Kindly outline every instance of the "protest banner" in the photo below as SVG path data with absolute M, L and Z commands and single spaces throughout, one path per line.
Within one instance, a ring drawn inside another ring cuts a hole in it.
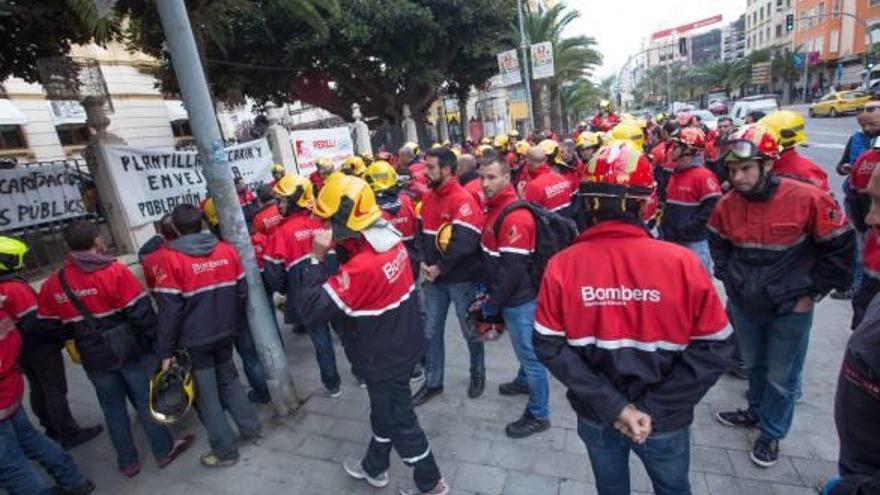
M 201 158 L 197 152 L 182 152 L 170 150 L 142 149 L 123 146 L 107 146 L 107 154 L 110 164 L 109 171 L 123 201 L 123 207 L 130 226 L 141 226 L 160 219 L 163 215 L 172 211 L 175 206 L 186 203 L 197 205 L 206 198 L 207 184 L 202 172 Z M 241 177 L 253 192 L 263 183 L 271 181 L 271 171 L 272 155 L 266 138 L 232 146 L 224 149 L 235 179 Z
M 501 78 L 501 82 L 500 86 L 508 86 L 521 83 L 522 79 L 519 66 L 517 52 L 515 49 L 499 53 L 497 57 L 499 67 L 499 71 Z
M 12 231 L 20 228 L 83 216 L 88 213 L 84 205 L 81 190 L 83 179 L 79 170 L 60 164 L 44 164 L 39 166 L 17 167 L 0 170 L 0 231 Z
M 347 156 L 354 155 L 354 147 L 348 127 L 338 127 L 335 128 L 292 131 L 291 137 L 299 174 L 308 175 L 315 170 L 315 161 L 321 158 L 329 158 L 334 164 L 338 168 Z

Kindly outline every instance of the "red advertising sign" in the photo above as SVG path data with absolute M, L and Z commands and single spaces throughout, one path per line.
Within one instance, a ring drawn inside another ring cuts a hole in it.
M 717 15 L 715 16 L 690 23 L 673 28 L 658 31 L 652 34 L 651 39 L 654 40 L 666 37 L 671 35 L 674 33 L 681 34 L 696 29 L 717 23 L 722 22 L 722 15 Z

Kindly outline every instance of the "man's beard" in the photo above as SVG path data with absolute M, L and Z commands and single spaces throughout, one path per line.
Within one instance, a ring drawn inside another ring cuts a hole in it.
M 439 188 L 439 187 L 443 185 L 443 181 L 442 176 L 441 178 L 435 179 L 431 179 L 429 178 L 428 186 L 433 190 L 435 190 Z

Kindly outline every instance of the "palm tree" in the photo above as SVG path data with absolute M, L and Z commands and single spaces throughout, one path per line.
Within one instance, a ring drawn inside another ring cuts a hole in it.
M 595 109 L 600 99 L 602 98 L 600 90 L 588 79 L 582 78 L 565 84 L 561 86 L 560 96 L 564 122 L 569 129 L 575 126 L 576 122 L 583 119 Z
M 802 62 L 807 63 L 805 59 L 806 54 L 802 53 L 802 44 L 793 49 L 786 47 L 773 53 L 772 58 L 771 74 L 774 80 L 782 85 L 783 99 L 785 104 L 791 103 L 791 89 L 802 73 L 802 69 L 795 65 L 795 61 L 796 55 L 802 54 Z

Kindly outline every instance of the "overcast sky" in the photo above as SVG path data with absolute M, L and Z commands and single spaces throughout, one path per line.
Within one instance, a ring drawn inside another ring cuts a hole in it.
M 567 5 L 581 12 L 581 18 L 574 22 L 570 30 L 571 34 L 582 34 L 594 37 L 604 58 L 603 66 L 596 71 L 597 81 L 605 76 L 617 73 L 629 55 L 639 51 L 643 39 L 656 31 L 677 26 L 720 14 L 723 16 L 723 22 L 702 30 L 723 26 L 737 19 L 746 10 L 746 0 L 564 0 Z

